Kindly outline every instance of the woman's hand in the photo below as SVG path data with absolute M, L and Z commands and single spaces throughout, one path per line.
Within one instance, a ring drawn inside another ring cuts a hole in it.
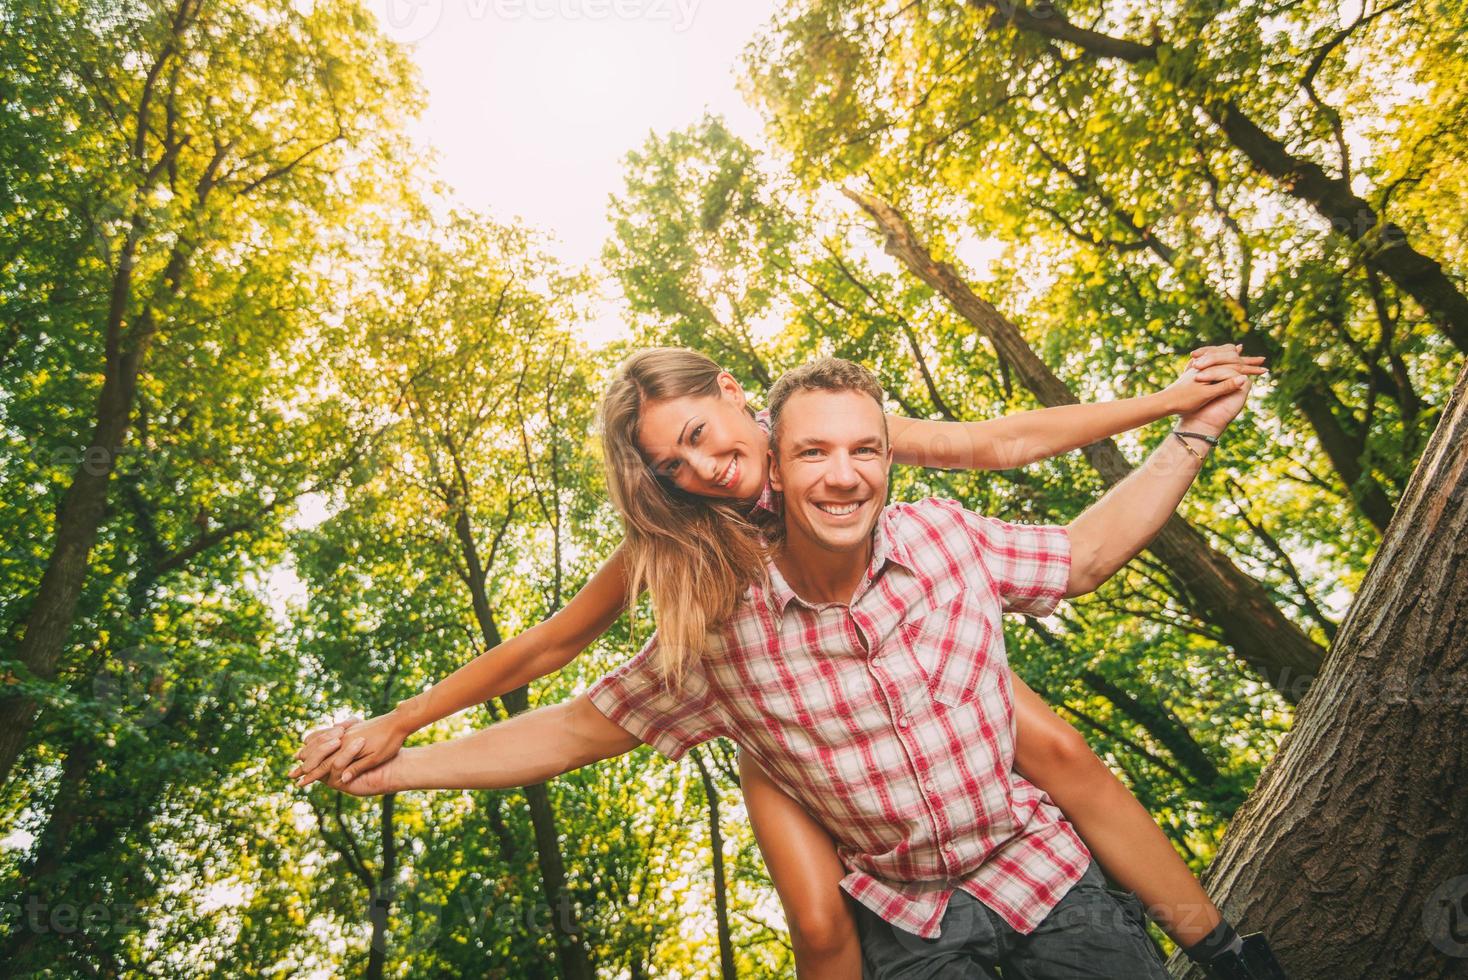
M 348 784 L 355 775 L 386 762 L 397 754 L 409 732 L 394 713 L 390 712 L 365 721 L 353 718 L 310 734 L 296 756 L 302 763 L 289 774 L 301 788 L 318 779 L 330 777 Z
M 337 722 L 329 726 L 310 732 L 303 741 L 303 745 L 294 756 L 301 763 L 288 774 L 288 778 L 296 780 L 298 786 L 303 787 L 321 777 L 327 771 L 325 764 L 340 746 L 342 735 L 354 725 L 361 722 L 360 718 L 352 717 Z
M 1194 412 L 1223 395 L 1238 392 L 1236 379 L 1265 374 L 1264 357 L 1241 355 L 1242 345 L 1220 345 L 1199 348 L 1193 351 L 1189 363 L 1178 380 L 1164 390 L 1169 397 L 1173 414 L 1186 415 Z

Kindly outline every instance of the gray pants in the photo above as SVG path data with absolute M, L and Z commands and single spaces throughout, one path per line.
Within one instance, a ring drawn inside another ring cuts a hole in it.
M 1109 890 L 1098 867 L 1093 862 L 1083 876 L 1029 936 L 1018 932 L 984 904 L 962 890 L 955 891 L 941 921 L 941 935 L 931 941 L 896 928 L 856 902 L 864 965 L 864 976 L 870 980 L 944 980 L 964 978 L 976 980 L 1168 980 L 1158 951 L 1145 929 L 1145 913 L 1135 895 Z

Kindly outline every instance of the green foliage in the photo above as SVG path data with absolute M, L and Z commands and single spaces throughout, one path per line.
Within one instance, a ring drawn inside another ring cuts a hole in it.
M 117 3 L 0 3 L 0 375 L 0 630 L 6 682 L 40 697 L 41 717 L 0 800 L 0 959 L 33 974 L 556 976 L 557 948 L 528 791 L 405 794 L 388 803 L 290 787 L 284 776 L 301 736 L 331 714 L 378 714 L 558 609 L 613 549 L 619 533 L 602 485 L 592 416 L 603 379 L 627 344 L 589 351 L 576 331 L 596 300 L 592 273 L 564 268 L 536 231 L 455 209 L 426 186 L 401 126 L 423 100 L 408 62 L 359 4 Z M 1468 77 L 1461 57 L 1463 4 L 1127 7 L 1087 2 L 1063 9 L 1069 20 L 1155 46 L 1155 58 L 1136 67 L 1089 59 L 968 5 L 798 0 L 747 49 L 745 91 L 764 111 L 772 146 L 760 150 L 708 116 L 629 154 L 603 258 L 631 310 L 630 343 L 689 344 L 719 358 L 755 394 L 805 358 L 836 353 L 876 370 L 902 415 L 976 421 L 1038 406 L 987 340 L 891 258 L 839 187 L 859 181 L 902 206 L 933 250 L 1017 323 L 1033 349 L 1084 400 L 1134 396 L 1169 384 L 1191 347 L 1237 337 L 1271 359 L 1272 379 L 1205 469 L 1182 511 L 1297 623 L 1328 642 L 1377 547 L 1380 515 L 1404 490 L 1461 355 L 1357 247 L 1250 165 L 1199 107 L 1225 97 L 1271 127 L 1295 154 L 1341 176 L 1463 281 Z M 1011 664 L 1132 787 L 1199 871 L 1291 721 L 1286 706 L 1232 660 L 1175 575 L 1145 556 L 1052 621 L 1007 625 Z M 646 750 L 555 780 L 547 790 L 580 942 L 602 976 L 708 976 L 718 970 L 707 791 L 692 761 L 673 766 Z M 136 345 L 151 324 L 129 425 L 58 677 L 28 679 L 9 656 L 50 557 L 58 506 L 94 429 L 110 339 Z M 794 975 L 780 910 L 744 818 L 730 745 L 702 749 L 720 798 L 735 958 L 747 976 Z M 945 495 L 1009 520 L 1066 522 L 1103 490 L 1093 468 L 1075 454 L 1001 474 L 900 470 L 894 498 Z M 531 685 L 529 704 L 564 701 L 638 648 L 650 625 L 640 609 L 560 673 Z M 437 740 L 506 715 L 497 698 L 414 737 Z M 1164 436 L 1161 425 L 1120 440 L 1134 460 Z M 372 902 L 386 909 L 373 957 Z

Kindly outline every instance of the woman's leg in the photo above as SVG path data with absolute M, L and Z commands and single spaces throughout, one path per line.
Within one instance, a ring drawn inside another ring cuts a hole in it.
M 1044 791 L 1065 814 L 1104 869 L 1121 887 L 1135 893 L 1165 932 L 1185 948 L 1203 940 L 1221 920 L 1220 913 L 1149 813 L 1092 751 L 1082 736 L 1048 707 L 1012 670 L 1016 724 L 1015 768 L 1029 781 Z
M 854 916 L 838 883 L 846 874 L 829 835 L 797 802 L 781 790 L 749 754 L 741 750 L 739 757 L 741 784 L 749 819 L 787 918 L 796 959 L 797 973 L 802 980 L 860 980 L 862 973 L 860 944 Z

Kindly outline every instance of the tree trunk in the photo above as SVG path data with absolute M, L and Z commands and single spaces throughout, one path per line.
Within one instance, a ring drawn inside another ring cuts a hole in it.
M 89 557 L 107 510 L 109 481 L 128 431 L 139 371 L 152 331 L 150 318 L 144 317 L 130 350 L 122 350 L 120 310 L 114 339 L 109 344 L 105 377 L 98 404 L 93 435 L 58 508 L 54 544 L 36 594 L 27 615 L 25 628 L 16 657 L 35 678 L 49 681 L 55 677 L 87 573 Z M 8 779 L 14 763 L 24 747 L 38 708 L 35 700 L 27 697 L 0 697 L 0 783 Z
M 382 856 L 381 868 L 370 894 L 369 914 L 372 930 L 368 962 L 364 975 L 367 980 L 381 980 L 386 962 L 387 944 L 387 929 L 396 888 L 397 856 L 394 828 L 395 794 L 389 793 L 381 798 L 379 807 Z
M 1287 701 L 1298 701 L 1317 672 L 1324 650 L 1282 613 L 1259 583 L 1238 569 L 1227 556 L 1211 547 L 1201 533 L 1174 514 L 1148 547 L 1186 589 L 1199 616 L 1218 628 L 1233 651 L 1267 680 Z M 1078 404 L 1076 396 L 1038 357 L 1015 326 L 987 302 L 975 294 L 947 263 L 935 261 L 899 211 L 880 199 L 847 189 L 844 193 L 863 208 L 886 234 L 885 250 L 905 264 L 911 272 L 948 300 L 955 310 L 991 340 L 998 354 L 1012 366 L 1028 389 L 1046 406 Z M 1133 470 L 1113 440 L 1105 440 L 1083 448 L 1083 452 L 1108 486 L 1116 485 Z
M 529 805 L 543 887 L 556 944 L 561 977 L 565 980 L 594 980 L 595 974 L 587 951 L 582 942 L 565 876 L 564 862 L 560 850 L 556 816 L 545 783 L 523 787 Z M 460 505 L 455 522 L 455 531 L 465 563 L 473 610 L 487 649 L 498 646 L 501 639 L 485 587 L 487 569 L 481 562 L 466 508 Z M 502 696 L 501 700 L 510 714 L 514 715 L 529 709 L 528 690 L 523 686 Z
M 1216 901 L 1243 931 L 1263 930 L 1292 978 L 1429 978 L 1468 975 L 1468 779 L 1464 732 L 1468 730 L 1468 372 L 1465 368 L 1315 685 L 1300 705 L 1293 728 L 1234 820 L 1207 877 Z
M 1286 145 L 1253 121 L 1236 101 L 1215 89 L 1214 80 L 1197 76 L 1184 85 L 1189 98 L 1211 119 L 1257 171 L 1269 177 L 1285 193 L 1311 206 L 1337 232 L 1357 245 L 1366 264 L 1388 278 L 1420 304 L 1432 322 L 1459 350 L 1468 352 L 1468 300 L 1439 263 L 1411 246 L 1403 229 L 1384 218 L 1342 178 L 1328 174 L 1317 162 L 1291 153 Z M 1031 10 L 1015 0 L 968 0 L 971 6 L 988 10 L 1021 31 L 1076 45 L 1091 59 L 1118 59 L 1131 64 L 1156 63 L 1164 42 L 1141 43 L 1096 32 L 1071 23 L 1051 3 Z
M 723 841 L 720 820 L 720 794 L 700 751 L 694 749 L 693 758 L 699 770 L 709 809 L 710 837 L 714 882 L 715 911 L 720 953 L 721 980 L 737 980 L 728 910 L 727 884 L 722 847 Z

